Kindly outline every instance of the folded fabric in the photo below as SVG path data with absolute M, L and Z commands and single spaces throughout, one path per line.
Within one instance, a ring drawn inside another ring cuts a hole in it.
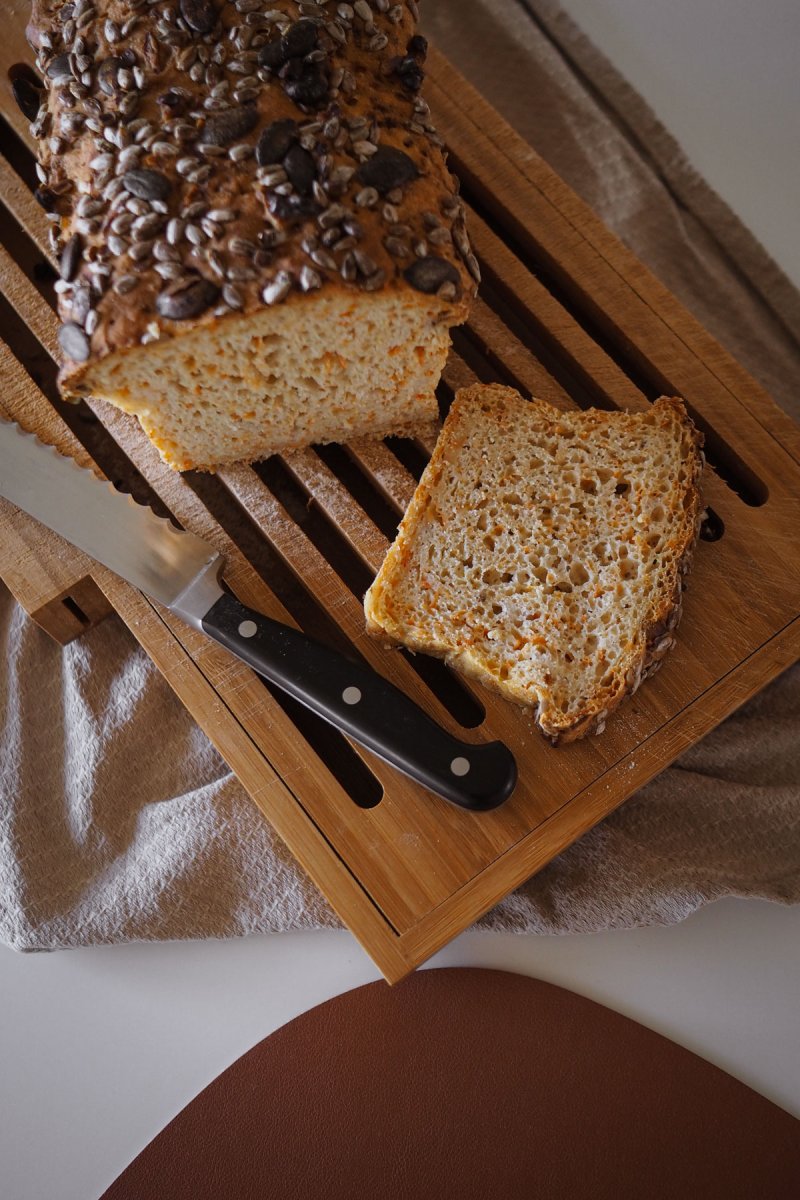
M 0 797 L 0 940 L 23 951 L 145 939 L 216 937 L 338 925 L 337 919 L 125 628 L 113 618 L 63 650 L 51 641 L 0 591 Z M 796 385 L 800 364 L 800 297 L 757 243 L 686 162 L 682 152 L 641 101 L 550 0 L 440 0 L 425 13 L 428 30 L 468 77 L 797 420 L 800 416 Z M 564 933 L 679 921 L 705 903 L 729 895 L 800 901 L 800 669 L 795 667 L 484 918 L 480 927 L 521 932 Z

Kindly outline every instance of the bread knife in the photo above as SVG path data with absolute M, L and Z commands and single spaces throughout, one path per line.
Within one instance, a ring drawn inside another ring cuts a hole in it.
M 213 638 L 265 678 L 425 788 L 472 812 L 494 809 L 511 795 L 518 775 L 514 756 L 502 742 L 470 744 L 451 736 L 399 689 L 370 668 L 353 661 L 296 630 L 246 607 L 221 586 L 223 559 L 209 544 L 160 517 L 13 423 L 0 421 L 0 494 L 196 628 Z

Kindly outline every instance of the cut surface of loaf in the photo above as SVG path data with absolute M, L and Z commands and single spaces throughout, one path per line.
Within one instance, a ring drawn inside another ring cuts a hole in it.
M 550 739 L 567 741 L 604 728 L 606 716 L 656 668 L 671 645 L 680 614 L 683 579 L 689 568 L 701 518 L 702 440 L 678 398 L 660 398 L 646 412 L 562 411 L 498 385 L 477 385 L 458 392 L 434 452 L 381 569 L 364 600 L 369 632 L 388 642 L 435 655 L 519 703 L 535 706 L 537 724 Z
M 65 396 L 94 395 L 136 414 L 163 457 L 173 468 L 210 468 L 316 442 L 401 432 L 436 417 L 435 390 L 449 345 L 449 328 L 465 320 L 480 272 L 467 238 L 462 204 L 420 89 L 427 42 L 415 33 L 418 5 L 412 0 L 390 5 L 367 0 L 353 6 L 283 0 L 34 0 L 29 35 L 46 88 L 32 131 L 39 140 L 39 198 L 51 217 L 52 248 L 60 256 L 61 386 Z
M 448 327 L 434 324 L 435 308 L 421 305 L 400 292 L 385 292 L 363 299 L 328 291 L 311 304 L 301 300 L 222 324 L 212 339 L 204 329 L 152 344 L 146 356 L 112 357 L 97 364 L 92 375 L 94 393 L 135 414 L 164 459 L 179 471 L 256 460 L 275 452 L 358 437 L 409 433 L 422 422 L 438 418 L 435 390 L 446 360 L 450 342 Z

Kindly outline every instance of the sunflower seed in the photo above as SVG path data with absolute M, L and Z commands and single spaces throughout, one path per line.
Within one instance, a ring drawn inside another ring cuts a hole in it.
M 310 257 L 315 264 L 325 269 L 334 271 L 338 268 L 336 262 L 328 252 L 321 248 L 318 248 L 310 252 Z
M 262 292 L 262 299 L 265 304 L 272 305 L 282 302 L 290 292 L 292 284 L 291 276 L 286 271 L 280 271 L 270 283 L 266 285 Z
M 128 252 L 130 258 L 135 262 L 142 262 L 147 258 L 151 257 L 154 243 L 153 240 L 142 240 L 133 244 Z
M 180 261 L 181 254 L 179 250 L 162 239 L 158 239 L 155 244 L 153 250 L 154 258 L 159 261 Z
M 355 281 L 358 271 L 356 263 L 352 253 L 347 253 L 340 266 L 340 274 L 346 282 L 350 282 Z
M 228 152 L 229 158 L 235 163 L 239 163 L 253 156 L 254 152 L 252 147 L 246 143 L 241 143 L 230 148 Z
M 405 258 L 410 255 L 410 251 L 409 247 L 406 243 L 395 237 L 390 237 L 384 238 L 384 244 L 389 253 L 394 257 L 399 258 Z
M 74 321 L 82 325 L 91 308 L 92 302 L 91 288 L 87 285 L 75 286 L 72 296 L 71 303 L 71 314 Z
M 139 98 L 138 94 L 133 92 L 125 95 L 121 101 L 119 106 L 121 114 L 126 117 L 130 117 L 135 113 L 139 106 Z
M 386 274 L 381 268 L 374 273 L 361 281 L 361 286 L 364 291 L 371 292 L 377 290 L 382 287 L 386 280 Z
M 211 268 L 219 278 L 224 279 L 226 274 L 224 261 L 219 253 L 214 248 L 207 248 L 205 252 L 205 258 Z
M 136 166 L 142 153 L 142 148 L 138 146 L 128 146 L 119 154 L 118 164 L 119 168 L 124 172 Z
M 179 277 L 183 274 L 184 268 L 180 263 L 168 261 L 166 262 L 157 262 L 154 268 L 161 278 L 168 279 L 174 279 Z
M 88 194 L 83 194 L 76 205 L 76 214 L 81 217 L 92 217 L 103 211 L 105 206 L 101 200 L 94 199 Z
M 256 273 L 252 268 L 242 267 L 229 267 L 226 272 L 227 279 L 233 282 L 248 282 L 256 278 Z
M 232 255 L 246 257 L 251 257 L 258 251 L 258 247 L 256 243 L 248 239 L 238 236 L 232 236 L 228 242 L 228 249 Z
M 454 225 L 452 233 L 453 240 L 461 256 L 465 259 L 472 253 L 470 243 L 465 228 L 461 223 Z
M 470 253 L 464 257 L 465 264 L 470 274 L 476 283 L 481 283 L 481 270 L 477 259 L 474 254 Z
M 134 196 L 143 200 L 166 200 L 171 191 L 171 185 L 169 180 L 163 173 L 147 168 L 134 168 L 126 172 L 123 176 L 123 182 L 127 190 Z
M 68 54 L 63 53 L 52 59 L 46 69 L 46 75 L 58 85 L 72 78 L 72 69 L 70 63 Z
M 179 218 L 172 218 L 167 225 L 166 233 L 167 241 L 172 245 L 177 245 L 182 239 L 185 227 L 185 222 Z
M 378 270 L 377 265 L 373 258 L 361 249 L 358 249 L 353 252 L 354 259 L 361 274 L 365 276 L 371 276 Z
M 103 192 L 104 198 L 109 192 L 110 204 L 110 212 L 113 215 L 127 211 L 127 203 L 130 197 L 125 190 L 120 177 L 115 177 Z M 116 184 L 120 185 L 111 196 L 112 186 Z
M 160 214 L 150 213 L 136 219 L 133 224 L 132 229 L 132 233 L 138 238 L 149 238 L 160 230 L 164 223 L 163 218 Z
M 114 165 L 114 159 L 113 155 L 104 153 L 95 157 L 90 161 L 89 165 L 92 170 L 98 172 L 111 169 Z
M 322 229 L 326 229 L 339 224 L 347 215 L 347 210 L 341 205 L 334 204 L 329 206 L 318 218 L 318 223 Z
M 285 170 L 281 167 L 261 168 L 257 174 L 260 181 L 267 188 L 274 187 L 287 181 L 287 176 Z
M 135 136 L 135 142 L 142 144 L 158 132 L 155 128 L 149 121 L 145 121 L 136 129 Z
M 78 271 L 83 251 L 83 245 L 81 237 L 77 233 L 72 235 L 65 245 L 60 258 L 59 267 L 62 280 L 70 282 L 74 279 Z
M 133 214 L 126 211 L 117 216 L 111 221 L 110 228 L 113 233 L 120 234 L 124 234 L 128 232 L 136 219 Z
M 240 291 L 231 283 L 225 283 L 222 288 L 222 299 L 228 307 L 235 310 L 241 310 L 244 306 L 244 300 Z
M 322 278 L 318 272 L 309 267 L 304 265 L 300 270 L 299 279 L 301 289 L 305 292 L 318 289 L 322 286 Z
M 173 320 L 183 320 L 198 316 L 214 304 L 219 294 L 219 288 L 211 281 L 199 276 L 185 278 L 170 285 L 156 297 L 156 309 L 160 316 Z
M 67 322 L 60 327 L 58 337 L 59 343 L 66 356 L 76 362 L 84 362 L 90 357 L 90 343 L 82 328 L 76 322 Z
M 126 295 L 138 285 L 139 280 L 136 276 L 129 274 L 118 277 L 113 286 L 113 291 L 120 295 Z

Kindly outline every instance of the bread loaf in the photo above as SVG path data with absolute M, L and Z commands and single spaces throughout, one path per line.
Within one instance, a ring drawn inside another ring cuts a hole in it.
M 682 594 L 700 524 L 701 439 L 679 399 L 661 398 L 645 412 L 560 411 L 541 401 L 527 402 L 509 387 L 475 386 L 459 392 L 397 536 L 364 602 L 369 631 L 382 640 L 438 656 L 518 703 L 533 705 L 540 730 L 556 743 L 603 730 L 608 714 L 659 665 L 673 643 Z
M 402 433 L 436 416 L 435 390 L 449 345 L 449 327 L 464 321 L 479 272 L 465 233 L 463 211 L 426 103 L 419 94 L 426 43 L 415 32 L 417 3 L 262 0 L 34 0 L 29 34 L 47 90 L 33 129 L 41 143 L 39 199 L 51 214 L 53 244 L 60 254 L 61 386 L 66 396 L 94 395 L 137 415 L 166 462 L 180 470 L 261 458 L 274 451 L 357 436 Z

